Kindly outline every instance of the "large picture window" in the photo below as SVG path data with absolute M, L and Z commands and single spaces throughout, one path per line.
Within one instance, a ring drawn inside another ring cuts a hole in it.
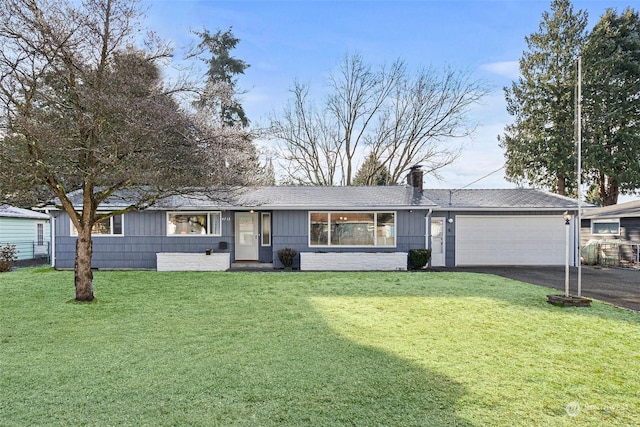
M 92 228 L 92 235 L 97 236 L 119 236 L 123 235 L 123 214 L 112 216 L 107 218 L 108 214 L 97 214 L 98 220 L 94 224 Z M 79 235 L 75 226 L 71 221 L 71 235 L 75 236 Z
M 396 216 L 395 212 L 311 212 L 309 216 L 309 246 L 349 246 L 354 247 L 379 246 L 394 247 L 396 243 L 395 231 L 396 227 L 395 220 Z
M 206 235 L 221 236 L 221 212 L 171 212 L 167 214 L 167 235 L 172 236 L 188 235 L 192 236 L 197 235 Z

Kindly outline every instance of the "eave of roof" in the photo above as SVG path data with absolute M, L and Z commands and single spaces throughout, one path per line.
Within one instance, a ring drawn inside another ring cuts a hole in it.
M 606 218 L 640 217 L 640 200 L 633 201 L 609 206 L 591 209 L 582 217 L 586 219 L 599 218 L 605 219 Z
M 149 208 L 149 210 L 166 210 L 186 211 L 205 210 L 228 210 L 233 211 L 253 209 L 257 211 L 274 210 L 402 210 L 467 211 L 509 212 L 534 211 L 542 212 L 575 211 L 577 207 L 577 200 L 535 189 L 466 189 L 462 190 L 434 189 L 425 189 L 423 193 L 417 193 L 411 186 L 349 187 L 275 186 L 252 189 L 226 198 L 206 193 L 199 195 L 181 195 L 169 197 Z M 106 211 L 127 208 L 126 201 L 114 198 L 102 204 L 99 210 Z M 79 196 L 75 200 L 82 200 Z
M 0 205 L 0 217 L 17 218 L 25 219 L 48 220 L 49 216 L 45 214 L 13 206 L 7 205 Z

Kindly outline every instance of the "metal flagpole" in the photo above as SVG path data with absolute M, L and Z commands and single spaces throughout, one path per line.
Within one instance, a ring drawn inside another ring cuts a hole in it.
M 577 227 L 578 268 L 577 287 L 577 296 L 581 296 L 582 284 L 581 240 L 582 199 L 582 181 L 581 176 L 582 172 L 581 159 L 582 132 L 581 123 L 581 101 L 582 93 L 581 89 L 582 83 L 582 66 L 581 55 L 578 58 L 578 71 L 577 110 L 577 173 L 578 189 L 577 194 L 578 198 Z

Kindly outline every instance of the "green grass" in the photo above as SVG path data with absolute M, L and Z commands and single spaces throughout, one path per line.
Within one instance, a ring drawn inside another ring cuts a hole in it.
M 636 425 L 640 411 L 640 316 L 596 301 L 591 308 L 565 309 L 546 304 L 547 289 L 494 276 L 460 273 L 207 273 L 95 272 L 97 302 L 85 305 L 72 302 L 73 273 L 33 268 L 0 274 L 0 425 L 133 425 L 161 426 L 178 425 L 264 426 L 275 425 L 348 425 L 565 426 Z

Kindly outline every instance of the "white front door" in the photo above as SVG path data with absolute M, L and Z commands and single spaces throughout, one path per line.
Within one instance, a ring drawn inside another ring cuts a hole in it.
M 258 213 L 242 212 L 237 212 L 235 215 L 235 260 L 250 261 L 258 261 Z
M 430 227 L 431 235 L 431 267 L 445 266 L 445 230 L 446 218 L 434 217 L 431 220 L 431 229 Z

